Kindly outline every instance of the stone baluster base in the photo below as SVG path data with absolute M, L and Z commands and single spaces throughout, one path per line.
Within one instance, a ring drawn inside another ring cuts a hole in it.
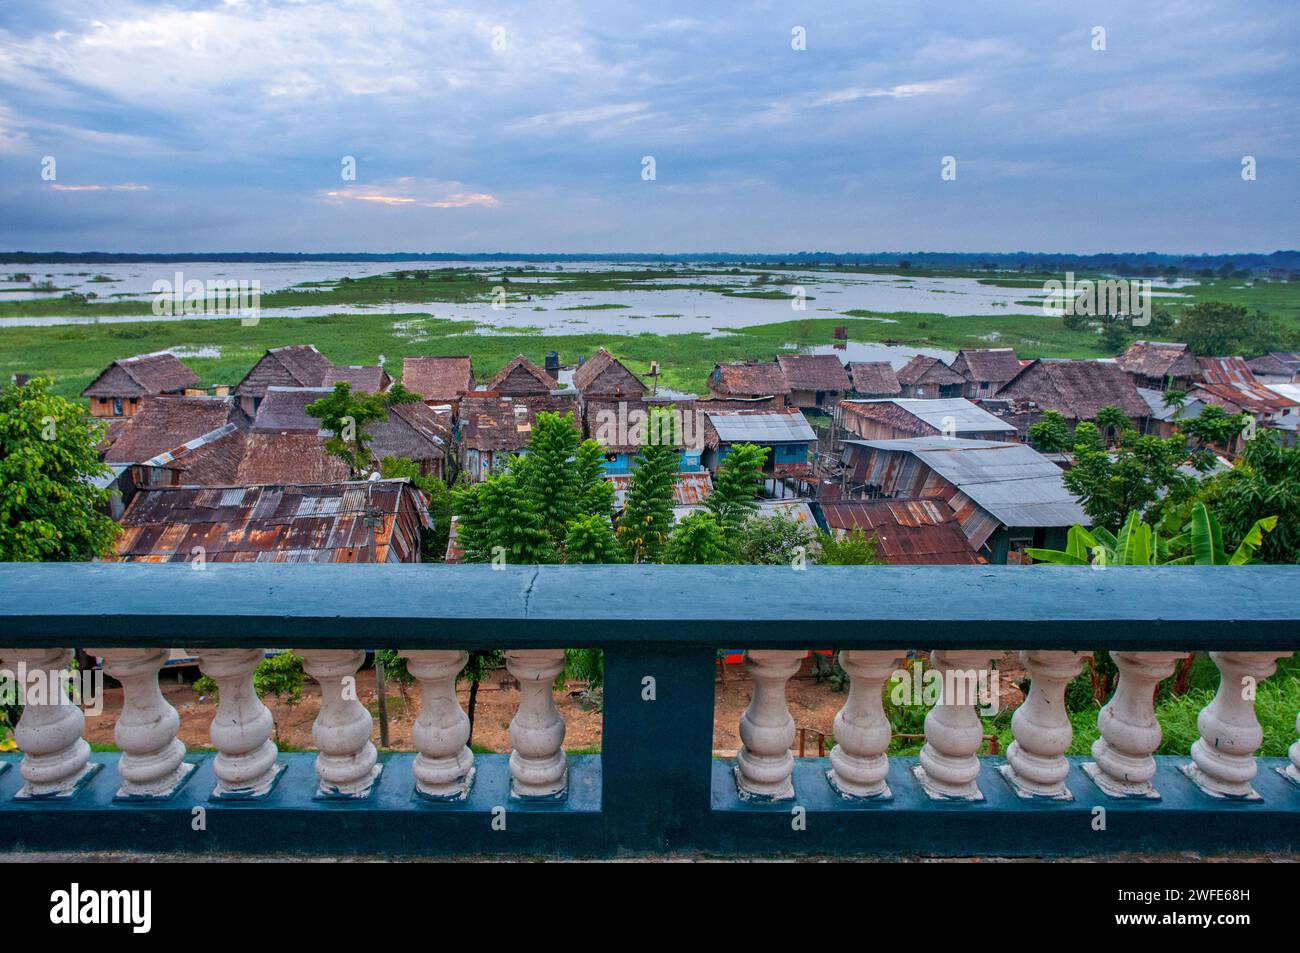
M 278 760 L 278 751 L 271 737 L 274 727 L 273 717 L 256 693 L 252 678 L 265 653 L 260 649 L 203 649 L 198 651 L 201 671 L 215 681 L 218 687 L 218 708 L 210 728 L 210 736 L 217 753 L 212 766 L 218 780 L 211 795 L 215 799 L 257 799 L 268 796 L 287 765 Z
M 399 653 L 408 659 L 407 671 L 421 683 L 422 695 L 421 711 L 412 729 L 413 742 L 418 754 L 413 765 L 417 795 L 437 801 L 460 801 L 467 798 L 475 775 L 473 754 L 467 745 L 470 735 L 469 720 L 456 695 L 456 679 L 468 660 L 468 652 L 452 650 L 407 650 Z
M 1096 761 L 1083 764 L 1083 770 L 1105 794 L 1112 797 L 1157 800 L 1161 797 L 1152 782 L 1157 767 L 1152 754 L 1160 747 L 1161 730 L 1154 713 L 1154 693 L 1159 682 L 1172 675 L 1177 662 L 1187 655 L 1183 652 L 1112 652 L 1112 656 L 1120 674 L 1115 694 L 1098 715 L 1099 738 L 1092 745 L 1092 754 Z
M 1199 713 L 1197 721 L 1200 736 L 1191 748 L 1192 762 L 1181 766 L 1184 773 L 1204 792 L 1214 797 L 1261 800 L 1251 783 L 1258 770 L 1254 755 L 1263 742 L 1263 733 L 1255 710 L 1255 688 L 1276 671 L 1276 660 L 1290 654 L 1263 652 L 1211 652 L 1210 656 L 1220 671 L 1220 685 L 1213 700 Z
M 24 755 L 19 769 L 25 783 L 15 796 L 20 799 L 72 798 L 103 765 L 90 762 L 90 747 L 83 737 L 84 715 L 75 702 L 65 696 L 65 673 L 70 673 L 72 649 L 0 649 L 0 657 L 17 679 L 26 674 L 27 682 L 18 686 L 25 709 L 14 731 L 15 742 Z
M 979 675 L 985 672 L 986 684 L 991 684 L 991 654 L 984 650 L 940 651 L 931 652 L 931 667 L 943 676 L 942 698 L 925 717 L 924 728 L 926 740 L 913 773 L 931 800 L 982 801 L 984 796 L 977 783 L 981 768 L 978 753 L 983 741 L 983 730 L 975 709 L 981 702 L 978 696 Z M 974 678 L 967 678 L 964 673 L 974 673 Z M 965 696 L 975 692 L 975 698 Z
M 553 683 L 565 666 L 564 650 L 517 649 L 506 652 L 507 671 L 520 683 L 521 700 L 509 729 L 512 751 L 509 762 L 512 777 L 511 796 L 522 799 L 561 799 L 567 791 L 567 759 L 563 747 L 566 725 L 554 703 Z
M 1088 653 L 1058 650 L 1020 651 L 1020 658 L 1030 676 L 1030 690 L 1028 696 L 1012 717 L 1013 740 L 1007 751 L 1007 763 L 1000 767 L 1000 773 L 1019 797 L 1026 799 L 1040 798 L 1070 801 L 1074 797 L 1065 784 L 1070 765 L 1065 756 L 1074 735 L 1065 705 L 1066 687 L 1079 673 Z
M 905 652 L 901 650 L 866 651 L 860 650 L 844 650 L 839 653 L 839 663 L 850 678 L 849 697 L 834 719 L 835 746 L 830 753 L 831 770 L 826 773 L 831 786 L 845 799 L 892 799 L 892 793 L 886 780 L 889 771 L 888 750 L 892 735 L 891 727 L 883 707 L 882 694 L 885 683 L 898 668 Z
M 357 799 L 369 796 L 383 768 L 377 761 L 377 751 L 372 741 L 373 718 L 357 696 L 355 675 L 365 660 L 364 650 L 303 650 L 297 653 L 303 658 L 303 670 L 318 683 L 321 689 L 321 707 L 311 729 L 319 753 L 315 765 L 319 782 L 315 798 L 320 799 Z
M 795 740 L 796 728 L 785 698 L 786 683 L 798 670 L 807 652 L 784 650 L 746 651 L 744 665 L 754 679 L 754 688 L 750 703 L 740 720 L 739 731 L 742 743 L 734 770 L 741 798 L 778 801 L 792 799 L 795 794 L 792 780 L 793 758 L 790 750 Z
M 169 798 L 186 782 L 196 766 L 185 761 L 186 748 L 177 736 L 181 720 L 175 708 L 165 700 L 160 689 L 158 676 L 167 659 L 168 650 L 160 648 L 106 648 L 87 650 L 89 654 L 102 658 L 106 673 L 123 685 L 123 707 L 115 725 L 114 738 L 122 753 L 118 763 L 118 772 L 123 782 L 116 795 L 121 800 L 159 800 Z

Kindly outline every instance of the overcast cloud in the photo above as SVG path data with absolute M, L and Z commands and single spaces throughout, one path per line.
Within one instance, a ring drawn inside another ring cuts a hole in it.
M 1090 3 L 480 2 L 457 4 L 371 0 L 17 3 L 0 1 L 0 248 L 11 250 L 200 251 L 1076 251 L 1244 252 L 1296 248 L 1300 199 L 1300 7 L 1293 0 Z M 1256 159 L 1257 180 L 1242 181 L 1242 157 Z M 956 158 L 956 181 L 940 178 L 943 157 Z M 806 31 L 806 51 L 792 50 L 793 28 Z M 644 156 L 654 156 L 656 179 L 642 180 Z M 1096 26 L 1105 27 L 1106 51 L 1093 50 Z M 55 159 L 56 178 L 42 178 L 43 158 Z M 355 158 L 356 180 L 341 177 L 348 156 Z

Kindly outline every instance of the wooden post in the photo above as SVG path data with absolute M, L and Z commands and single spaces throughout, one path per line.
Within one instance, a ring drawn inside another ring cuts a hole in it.
M 382 661 L 376 656 L 375 665 L 377 697 L 378 695 L 377 706 L 380 730 L 380 741 L 381 747 L 387 748 L 389 744 L 388 714 L 386 700 L 386 684 L 385 667 Z

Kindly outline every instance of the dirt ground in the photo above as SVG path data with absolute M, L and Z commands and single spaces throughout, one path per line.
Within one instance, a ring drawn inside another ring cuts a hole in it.
M 519 690 L 500 684 L 509 677 L 503 669 L 479 686 L 472 742 L 477 749 L 505 753 L 511 750 L 507 729 L 519 702 Z M 835 714 L 843 706 L 848 693 L 835 691 L 831 683 L 814 679 L 807 661 L 802 671 L 787 684 L 787 701 L 796 726 L 830 734 Z M 728 665 L 725 681 L 716 683 L 713 747 L 718 754 L 730 755 L 739 748 L 739 720 L 750 700 L 753 684 L 741 665 Z M 212 698 L 198 696 L 192 685 L 195 672 L 181 673 L 185 681 L 177 682 L 177 672 L 164 671 L 160 682 L 165 696 L 181 715 L 180 739 L 190 748 L 210 747 L 208 728 L 217 707 Z M 275 717 L 277 743 L 287 750 L 314 750 L 311 728 L 320 706 L 320 692 L 314 681 L 305 678 L 301 701 L 293 707 L 269 695 L 262 699 Z M 602 713 L 582 705 L 582 684 L 578 683 L 555 695 L 556 704 L 566 723 L 565 748 L 570 751 L 597 748 L 601 745 Z M 419 712 L 420 696 L 418 684 L 403 691 L 391 681 L 387 685 L 390 749 L 412 751 L 411 728 Z M 92 743 L 113 744 L 113 729 L 122 704 L 121 687 L 107 687 L 102 715 L 86 715 L 86 739 Z M 1012 708 L 1023 700 L 1016 683 L 1024 674 L 1015 655 L 1007 655 L 999 661 L 1002 706 Z M 373 669 L 358 672 L 357 686 L 360 699 L 376 716 L 374 742 L 379 744 L 378 708 Z M 468 707 L 469 685 L 463 682 L 457 689 L 462 708 Z M 807 755 L 817 755 L 815 736 L 809 736 Z

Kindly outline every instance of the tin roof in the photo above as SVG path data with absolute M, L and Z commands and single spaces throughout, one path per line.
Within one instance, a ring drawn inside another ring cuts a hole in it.
M 844 366 L 835 354 L 783 354 L 777 356 L 777 363 L 791 390 L 812 391 L 848 391 L 852 385 Z
M 200 382 L 199 377 L 170 352 L 156 352 L 113 361 L 81 392 L 84 397 L 122 397 L 156 395 L 171 392 L 182 392 L 187 388 L 196 387 Z
M 704 413 L 710 427 L 721 443 L 736 443 L 743 442 L 763 444 L 786 443 L 811 443 L 816 441 L 816 435 L 801 412 L 796 410 L 784 411 L 719 411 L 706 409 Z
M 1174 407 L 1168 406 L 1164 403 L 1164 392 L 1138 386 L 1137 391 L 1150 408 L 1150 416 L 1163 422 L 1173 422 L 1177 420 L 1193 419 L 1199 416 L 1206 404 L 1189 396 L 1182 409 L 1176 412 Z
M 852 400 L 842 401 L 841 405 L 848 412 L 853 413 L 859 408 L 896 408 L 927 425 L 939 434 L 984 433 L 990 432 L 1015 433 L 1016 427 L 982 409 L 965 398 L 922 399 L 918 398 L 890 398 L 886 399 Z
M 122 517 L 123 533 L 116 544 L 119 561 L 182 562 L 194 560 L 196 546 L 206 562 L 363 562 L 414 561 L 418 559 L 418 528 L 431 525 L 423 496 L 404 480 L 218 487 L 170 487 L 138 491 Z
M 977 564 L 981 562 L 967 541 L 951 509 L 944 501 L 935 499 L 891 499 L 887 500 L 846 500 L 822 503 L 821 508 L 826 524 L 833 530 L 848 531 L 859 527 L 877 539 L 877 556 L 891 564 Z
M 674 506 L 693 506 L 701 504 L 712 489 L 712 481 L 710 473 L 706 470 L 695 472 L 681 472 L 677 474 L 673 488 Z M 631 480 L 631 474 L 618 474 L 604 477 L 614 486 L 615 496 L 615 507 L 620 510 L 623 506 Z
M 865 441 L 852 440 L 847 443 L 884 451 L 910 454 L 1006 526 L 1019 527 L 1089 525 L 1089 517 L 1063 483 L 1061 469 L 1026 444 L 991 441 L 921 437 L 893 440 Z
M 1206 379 L 1194 387 L 1192 392 L 1210 402 L 1230 410 L 1234 407 L 1251 414 L 1273 414 L 1286 412 L 1298 404 L 1260 383 L 1242 357 L 1210 357 L 1197 359 Z

